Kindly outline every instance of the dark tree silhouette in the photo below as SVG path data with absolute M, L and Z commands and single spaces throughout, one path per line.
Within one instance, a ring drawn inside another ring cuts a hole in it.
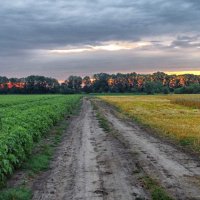
M 199 93 L 200 80 L 200 76 L 191 74 L 179 75 L 169 75 L 162 72 L 158 72 L 151 74 L 138 74 L 134 72 L 133 73 L 121 74 L 123 73 L 112 74 L 102 73 L 94 74 L 92 78 L 86 75 L 83 79 L 79 76 L 70 76 L 66 79 L 64 83 L 59 84 L 59 82 L 55 79 L 42 76 L 34 76 L 34 75 L 19 79 L 17 78 L 12 78 L 8 79 L 7 77 L 3 76 L 0 77 L 0 94 L 37 94 L 60 93 L 64 94 L 79 93 L 108 93 L 106 92 L 115 93 L 145 93 L 149 94 L 160 93 L 168 94 L 169 92 L 182 93 Z

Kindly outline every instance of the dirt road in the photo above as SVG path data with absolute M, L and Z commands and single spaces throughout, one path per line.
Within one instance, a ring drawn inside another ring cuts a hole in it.
M 187 200 L 192 199 L 200 199 L 200 164 L 199 159 L 193 158 L 191 156 L 187 155 L 176 148 L 172 145 L 166 144 L 166 142 L 149 134 L 132 121 L 126 121 L 122 119 L 120 121 L 117 111 L 111 107 L 104 103 L 100 101 L 96 101 L 101 111 L 107 119 L 118 132 L 118 137 L 122 139 L 125 143 L 131 147 L 131 151 L 136 151 L 139 155 L 139 163 L 142 168 L 147 174 L 160 182 L 162 186 L 164 186 L 169 193 L 173 194 L 175 199 L 183 199 Z
M 176 199 L 200 199 L 200 187 L 199 183 L 200 175 L 200 164 L 185 154 L 180 152 L 173 147 L 148 134 L 133 123 L 124 122 L 118 118 L 110 107 L 97 101 L 100 111 L 108 120 L 116 131 L 116 135 L 104 132 L 100 127 L 90 101 L 84 98 L 80 114 L 71 121 L 68 131 L 63 138 L 62 142 L 57 151 L 49 171 L 41 175 L 39 179 L 34 182 L 33 187 L 34 195 L 33 200 L 103 200 L 108 200 L 151 199 L 149 191 L 144 188 L 140 176 L 150 175 L 157 179 Z

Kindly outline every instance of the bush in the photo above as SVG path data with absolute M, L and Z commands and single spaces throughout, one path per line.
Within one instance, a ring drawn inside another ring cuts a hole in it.
M 189 86 L 188 86 L 175 89 L 174 93 L 177 94 L 199 94 L 200 92 L 200 84 L 193 84 Z
M 154 94 L 155 92 L 155 84 L 152 82 L 146 82 L 144 85 L 144 92 L 148 94 Z
M 162 92 L 164 94 L 169 94 L 170 92 L 169 88 L 167 87 L 163 87 Z

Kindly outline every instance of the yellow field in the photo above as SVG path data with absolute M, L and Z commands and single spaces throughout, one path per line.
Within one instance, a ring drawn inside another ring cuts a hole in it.
M 119 108 L 122 112 L 126 114 L 130 117 L 135 119 L 141 123 L 149 126 L 155 130 L 159 133 L 169 137 L 177 140 L 183 145 L 189 145 L 197 150 L 200 150 L 200 108 L 200 95 L 155 95 L 147 96 L 143 95 L 139 96 L 127 96 L 124 95 L 120 96 L 100 96 L 100 98 L 109 103 Z

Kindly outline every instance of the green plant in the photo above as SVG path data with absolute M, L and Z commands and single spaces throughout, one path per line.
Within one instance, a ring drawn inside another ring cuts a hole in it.
M 53 151 L 51 146 L 49 145 L 46 145 L 42 146 L 42 149 L 40 153 L 35 155 L 30 158 L 32 159 L 27 160 L 27 161 L 23 167 L 33 172 L 34 173 L 48 169 L 50 160 L 53 154 Z
M 173 200 L 173 198 L 169 196 L 163 188 L 154 180 L 148 176 L 146 176 L 142 178 L 143 183 L 144 181 L 145 187 L 149 189 L 151 193 L 152 200 Z
M 2 122 L 2 128 L 0 131 L 0 186 L 3 185 L 7 176 L 12 174 L 15 168 L 21 166 L 23 162 L 27 159 L 31 152 L 34 144 L 39 141 L 41 137 L 47 133 L 51 127 L 67 114 L 70 115 L 74 109 L 78 104 L 81 97 L 80 95 L 71 95 L 67 96 L 61 95 L 51 95 L 45 96 L 33 96 L 32 102 L 30 96 L 28 96 L 28 101 L 26 104 L 22 95 L 22 102 L 21 104 L 18 96 L 16 104 L 14 100 L 9 104 L 3 104 L 4 106 L 0 111 L 3 115 Z M 45 156 L 39 158 L 45 162 Z M 14 96 L 7 96 L 8 99 Z M 38 163 L 39 161 L 34 160 L 35 163 Z M 1 99 L 0 104 L 1 106 Z
M 13 189 L 9 189 L 5 191 L 1 191 L 0 196 L 0 200 L 30 200 L 32 196 L 32 194 L 30 190 L 26 188 L 15 188 Z
M 100 127 L 106 132 L 110 132 L 111 131 L 110 128 L 109 122 L 104 118 L 106 117 L 103 117 L 98 111 L 97 116 L 97 117 L 99 121 Z

